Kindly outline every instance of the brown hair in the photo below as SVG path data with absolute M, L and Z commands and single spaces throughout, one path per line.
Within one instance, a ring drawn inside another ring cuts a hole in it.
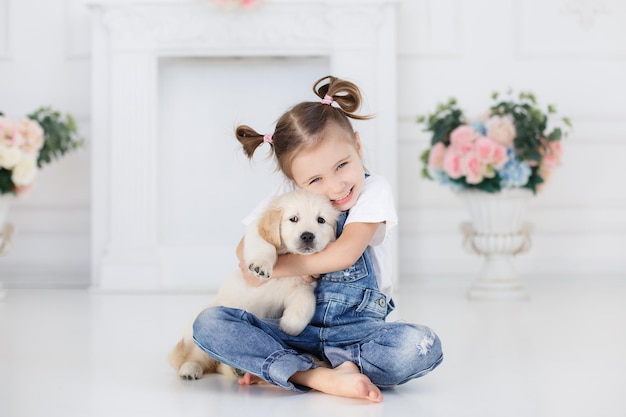
M 335 124 L 354 137 L 354 131 L 348 118 L 362 120 L 371 118 L 373 116 L 361 116 L 354 113 L 360 108 L 362 100 L 361 94 L 357 86 L 351 82 L 331 76 L 326 76 L 315 82 L 313 86 L 314 93 L 322 100 L 328 94 L 338 106 L 324 104 L 320 101 L 299 103 L 282 115 L 278 121 L 271 140 L 271 144 L 278 169 L 284 173 L 288 178 L 292 179 L 291 163 L 298 151 L 314 146 L 322 141 L 324 137 L 323 133 L 328 124 Z M 265 142 L 264 135 L 259 133 L 247 125 L 241 125 L 236 128 L 236 136 L 248 158 L 252 158 L 256 149 Z

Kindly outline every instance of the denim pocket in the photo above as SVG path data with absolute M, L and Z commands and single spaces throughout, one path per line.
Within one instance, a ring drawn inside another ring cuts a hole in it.
M 384 319 L 387 315 L 390 307 L 393 309 L 393 304 L 389 307 L 387 297 L 381 292 L 371 289 L 366 289 L 361 302 L 356 309 L 356 312 L 359 317 L 368 317 Z
M 321 279 L 334 282 L 353 282 L 363 278 L 369 274 L 368 269 L 364 258 L 362 254 L 355 264 L 343 270 L 332 272 L 322 275 Z
M 386 297 L 383 293 L 373 289 L 366 289 L 344 286 L 344 292 L 327 292 L 318 298 L 316 311 L 313 321 L 314 325 L 333 326 L 345 325 L 372 319 L 380 320 L 384 320 L 387 315 L 393 308 L 393 302 Z

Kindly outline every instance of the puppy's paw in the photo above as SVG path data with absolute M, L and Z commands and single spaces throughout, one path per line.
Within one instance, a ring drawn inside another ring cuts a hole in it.
M 248 269 L 256 276 L 260 279 L 267 280 L 265 279 L 270 279 L 273 271 L 273 264 L 263 260 L 253 260 L 248 263 Z
M 191 361 L 189 361 L 182 364 L 179 370 L 178 374 L 182 379 L 191 380 L 196 380 L 202 377 L 203 371 L 202 367 L 198 363 Z

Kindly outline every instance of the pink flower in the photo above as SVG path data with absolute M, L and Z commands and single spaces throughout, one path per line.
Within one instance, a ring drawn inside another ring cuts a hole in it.
M 492 159 L 492 165 L 495 169 L 499 169 L 503 167 L 508 161 L 507 147 L 500 144 L 496 144 L 493 152 Z
M 262 0 L 212 0 L 215 4 L 221 7 L 240 7 L 245 9 L 249 9 L 254 7 L 258 5 Z
M 439 142 L 434 145 L 430 151 L 429 155 L 428 166 L 432 168 L 441 169 L 443 164 L 444 156 L 446 151 L 446 147 L 443 142 Z
M 478 158 L 484 163 L 492 163 L 496 147 L 496 143 L 490 138 L 485 136 L 481 136 L 476 140 L 474 149 Z
M 461 161 L 461 166 L 462 170 L 465 175 L 466 181 L 469 184 L 476 184 L 480 183 L 483 179 L 483 174 L 484 166 L 481 162 L 479 157 L 475 152 L 471 152 L 464 156 Z
M 471 145 L 477 136 L 477 133 L 472 126 L 468 125 L 461 125 L 454 129 L 450 134 L 450 141 L 451 145 L 456 147 L 463 148 L 466 152 L 468 145 L 471 149 Z
M 12 136 L 13 129 L 11 120 L 6 118 L 2 116 L 0 116 L 0 140 L 7 141 L 9 141 L 11 136 Z
M 14 189 L 18 197 L 21 197 L 29 194 L 32 188 L 33 184 L 31 182 L 31 184 L 23 186 L 17 185 L 14 186 Z
M 246 8 L 251 8 L 257 5 L 260 1 L 261 0 L 240 0 L 240 3 L 241 7 Z
M 484 176 L 494 176 L 491 172 L 494 169 L 502 168 L 508 160 L 507 152 L 507 148 L 489 137 L 481 136 L 475 141 L 475 151 L 479 160 L 485 167 Z M 488 171 L 490 175 L 487 175 Z
M 560 141 L 552 141 L 548 143 L 548 148 L 543 156 L 542 163 L 545 167 L 551 169 L 561 165 L 561 157 L 563 152 L 562 145 Z
M 458 179 L 463 175 L 461 169 L 461 154 L 456 151 L 452 146 L 446 152 L 443 161 L 443 170 L 450 178 L 454 179 Z

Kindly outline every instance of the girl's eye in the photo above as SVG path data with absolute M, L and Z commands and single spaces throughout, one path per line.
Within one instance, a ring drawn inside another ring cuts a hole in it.
M 319 216 L 317 220 L 319 224 L 323 224 L 327 222 L 326 221 L 324 218 L 320 217 Z
M 314 178 L 314 179 L 310 181 L 309 185 L 313 184 L 321 180 L 321 178 L 317 177 L 319 178 Z
M 289 219 L 292 223 L 297 223 L 299 220 L 300 219 L 296 216 L 294 216 Z
M 342 162 L 344 163 L 340 163 L 337 168 L 338 169 L 340 169 L 346 166 L 347 164 L 347 162 Z

